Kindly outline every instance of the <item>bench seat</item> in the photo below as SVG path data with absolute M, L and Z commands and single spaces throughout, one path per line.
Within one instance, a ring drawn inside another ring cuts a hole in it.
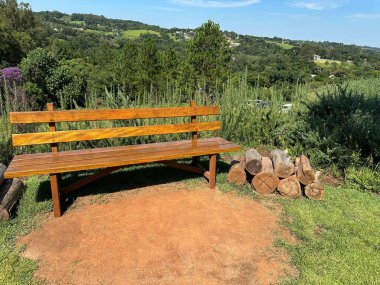
M 5 178 L 10 178 L 37 175 L 62 173 L 85 170 L 115 167 L 177 159 L 188 157 L 192 157 L 216 154 L 240 150 L 239 146 L 221 138 L 217 137 L 212 138 L 198 139 L 196 144 L 189 140 L 145 144 L 91 149 L 31 154 L 16 155 L 9 166 L 5 174 Z

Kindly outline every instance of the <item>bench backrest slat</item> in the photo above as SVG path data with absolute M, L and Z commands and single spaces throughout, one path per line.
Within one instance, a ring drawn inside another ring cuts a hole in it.
M 219 106 L 197 106 L 191 107 L 179 107 L 157 108 L 139 108 L 131 109 L 89 110 L 50 111 L 24 112 L 10 112 L 10 123 L 15 124 L 49 123 L 58 122 L 68 122 L 91 121 L 123 120 L 134 119 L 164 118 L 177 117 L 219 115 Z
M 98 129 L 80 130 L 45 132 L 35 133 L 15 134 L 12 136 L 13 142 L 13 146 L 22 146 L 44 144 L 58 143 L 80 141 L 95 140 L 117 138 L 122 138 L 139 136 L 156 135 L 170 134 L 191 132 L 204 131 L 212 131 L 219 130 L 221 126 L 220 121 L 213 121 L 211 122 L 188 123 L 182 124 L 171 124 L 144 126 L 132 127 L 110 128 Z

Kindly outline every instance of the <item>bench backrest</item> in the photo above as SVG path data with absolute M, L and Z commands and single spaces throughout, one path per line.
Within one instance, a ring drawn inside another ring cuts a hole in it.
M 219 106 L 198 106 L 192 101 L 189 107 L 151 108 L 120 109 L 100 110 L 83 110 L 55 111 L 52 104 L 48 104 L 48 111 L 24 112 L 10 112 L 10 122 L 13 124 L 35 124 L 48 123 L 50 131 L 44 132 L 17 134 L 12 135 L 13 146 L 23 146 L 43 144 L 52 144 L 52 151 L 57 151 L 56 144 L 60 143 L 81 141 L 132 137 L 141 136 L 171 134 L 191 132 L 193 141 L 197 141 L 197 132 L 204 131 L 214 131 L 220 129 L 220 121 L 202 122 L 197 122 L 196 116 L 207 116 L 219 114 Z M 190 123 L 138 126 L 110 128 L 58 131 L 56 129 L 56 123 L 65 122 L 97 121 L 162 118 L 172 118 L 174 117 L 191 117 Z

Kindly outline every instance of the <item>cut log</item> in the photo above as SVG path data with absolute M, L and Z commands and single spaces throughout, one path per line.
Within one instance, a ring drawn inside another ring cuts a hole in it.
M 7 168 L 5 165 L 1 164 L 0 165 L 0 186 L 3 184 L 4 180 L 4 174 Z
M 301 156 L 296 158 L 296 166 L 297 172 L 296 170 L 297 177 L 300 183 L 304 185 L 307 185 L 315 181 L 315 173 L 311 166 L 309 160 L 305 155 L 301 155 Z
M 305 194 L 309 199 L 314 200 L 322 200 L 324 195 L 324 188 L 321 182 L 320 181 L 321 172 L 319 171 L 317 171 L 315 175 L 315 179 L 314 182 L 311 183 L 305 187 Z
M 255 176 L 252 181 L 252 185 L 255 190 L 260 194 L 264 195 L 272 193 L 275 191 L 280 181 L 278 176 L 274 174 L 274 171 L 272 161 L 269 157 L 262 157 L 262 171 Z
M 240 186 L 246 183 L 247 179 L 247 175 L 246 175 L 244 159 L 238 157 L 233 159 L 227 176 L 228 182 L 236 185 Z
M 262 168 L 261 155 L 254 149 L 248 149 L 245 156 L 245 167 L 248 172 L 253 175 L 255 175 L 260 172 L 261 172 Z
M 296 176 L 297 175 L 293 175 L 280 181 L 277 189 L 280 193 L 282 195 L 289 198 L 296 198 L 301 196 L 302 195 L 301 186 Z
M 285 178 L 289 177 L 295 173 L 295 167 L 290 158 L 288 157 L 287 152 L 279 150 L 273 150 L 271 153 L 271 158 L 273 162 L 274 169 L 274 173 L 281 178 Z
M 10 212 L 9 212 L 5 209 L 3 209 L 0 213 L 0 221 L 5 221 L 10 220 L 11 214 L 10 216 Z
M 15 179 L 11 179 L 5 180 L 5 182 L 0 189 L 0 215 L 1 219 L 6 218 L 6 216 L 10 216 L 10 212 L 13 207 L 14 207 L 18 200 L 21 196 L 25 188 L 24 184 L 20 179 L 14 178 Z

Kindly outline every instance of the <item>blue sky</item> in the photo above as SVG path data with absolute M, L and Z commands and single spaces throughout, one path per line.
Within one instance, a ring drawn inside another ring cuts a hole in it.
M 380 0 L 245 0 L 147 0 L 133 1 L 111 0 L 24 0 L 31 4 L 34 11 L 53 10 L 69 13 L 77 12 L 97 14 L 112 18 L 135 20 L 168 28 L 174 27 L 189 28 L 195 28 L 210 19 L 220 24 L 222 29 L 240 33 L 261 36 L 276 36 L 293 39 L 343 42 L 349 44 L 366 45 L 380 47 Z

